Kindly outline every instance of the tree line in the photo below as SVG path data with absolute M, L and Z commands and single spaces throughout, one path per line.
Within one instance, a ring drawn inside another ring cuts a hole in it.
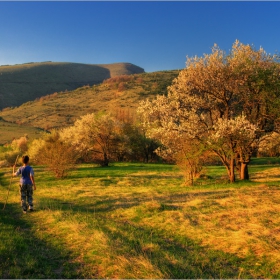
M 18 139 L 14 139 L 10 145 L 6 145 L 0 152 L 0 158 L 5 159 L 8 163 L 12 164 L 18 154 L 28 154 L 33 164 L 38 164 L 45 165 L 59 178 L 66 176 L 68 171 L 72 169 L 76 163 L 96 163 L 102 166 L 106 167 L 112 162 L 132 161 L 141 162 L 158 162 L 160 159 L 155 151 L 159 145 L 158 141 L 148 138 L 141 124 L 134 121 L 128 112 L 122 111 L 114 115 L 109 113 L 103 112 L 89 114 L 82 116 L 71 126 L 46 132 L 40 138 L 30 141 L 26 135 Z

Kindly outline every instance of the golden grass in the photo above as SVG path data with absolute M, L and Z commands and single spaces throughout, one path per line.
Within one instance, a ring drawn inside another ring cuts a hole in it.
M 253 175 L 251 179 L 252 181 L 261 182 L 270 182 L 279 181 L 280 177 L 280 167 L 273 167 L 275 168 L 270 168 L 270 169 L 259 172 L 257 172 Z
M 250 187 L 229 192 L 226 198 L 211 198 L 203 192 L 197 193 L 194 199 L 191 194 L 185 196 L 186 202 L 172 203 L 173 206 L 177 206 L 178 210 L 162 212 L 158 215 L 142 219 L 141 224 L 163 229 L 170 231 L 179 231 L 181 235 L 200 240 L 202 245 L 243 257 L 250 251 L 254 252 L 258 256 L 267 256 L 272 260 L 276 260 L 280 262 L 280 213 L 280 198 L 279 187 L 259 186 L 261 187 Z M 161 207 L 154 202 L 153 204 L 143 204 L 139 207 L 152 209 Z M 132 214 L 130 209 L 125 218 L 133 218 Z M 219 197 L 219 190 L 214 193 Z
M 35 193 L 35 203 L 37 210 L 31 215 L 22 218 L 31 220 L 36 237 L 66 248 L 71 252 L 75 261 L 81 264 L 80 272 L 83 278 L 170 278 L 172 274 L 158 266 L 153 260 L 153 256 L 159 254 L 171 265 L 178 266 L 184 261 L 170 251 L 162 252 L 162 247 L 156 239 L 160 231 L 166 238 L 167 242 L 173 242 L 177 238 L 185 238 L 195 241 L 200 247 L 235 255 L 243 259 L 252 254 L 256 259 L 254 266 L 261 266 L 263 257 L 274 264 L 273 271 L 280 274 L 280 188 L 279 181 L 273 185 L 263 183 L 238 187 L 234 185 L 225 185 L 220 188 L 209 188 L 190 189 L 182 187 L 178 171 L 163 172 L 156 175 L 156 171 L 142 170 L 122 176 L 93 177 L 65 180 L 45 183 L 39 173 L 37 183 L 39 188 Z M 12 192 L 9 203 L 18 201 L 17 194 Z M 266 171 L 254 174 L 255 179 L 261 178 Z M 244 270 L 240 268 L 238 277 L 242 277 Z M 277 169 L 269 171 L 274 176 Z M 145 232 L 146 236 L 142 236 L 138 230 Z M 104 186 L 104 179 L 108 180 Z M 198 254 L 193 258 L 199 258 Z

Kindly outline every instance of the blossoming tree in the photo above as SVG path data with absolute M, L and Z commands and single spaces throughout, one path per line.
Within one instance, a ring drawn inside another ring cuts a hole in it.
M 61 138 L 66 142 L 71 143 L 80 154 L 88 153 L 88 152 L 92 153 L 94 160 L 99 163 L 103 166 L 108 166 L 109 162 L 112 157 L 114 143 L 116 136 L 116 131 L 117 123 L 114 118 L 107 114 L 87 114 L 78 119 L 73 126 L 63 129 L 60 133 Z
M 217 154 L 226 167 L 231 183 L 235 180 L 234 168 L 238 169 L 241 179 L 249 179 L 248 166 L 253 150 L 257 144 L 257 140 L 264 134 L 275 129 L 275 123 L 279 122 L 280 94 L 280 68 L 276 57 L 267 54 L 263 49 L 255 50 L 250 45 L 244 45 L 237 41 L 233 45 L 231 52 L 227 54 L 214 45 L 211 54 L 200 57 L 187 58 L 186 68 L 182 70 L 169 88 L 167 96 L 157 96 L 156 99 L 143 101 L 138 110 L 144 123 L 149 129 L 150 135 L 158 139 L 171 150 L 177 150 L 176 142 L 169 141 L 166 139 L 175 139 L 174 135 L 183 138 L 187 141 L 194 139 Z

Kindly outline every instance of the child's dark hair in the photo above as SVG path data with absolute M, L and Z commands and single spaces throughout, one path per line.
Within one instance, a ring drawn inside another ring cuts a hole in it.
M 29 162 L 29 157 L 27 155 L 22 157 L 22 161 L 25 165 L 26 164 Z

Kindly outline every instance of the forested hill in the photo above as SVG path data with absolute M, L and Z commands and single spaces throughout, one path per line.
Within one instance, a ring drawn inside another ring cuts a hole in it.
M 129 75 L 139 73 L 143 73 L 144 69 L 135 65 L 128 63 L 105 64 L 101 65 L 93 64 L 67 63 L 53 62 L 44 62 L 40 63 L 29 63 L 17 65 L 10 65 L 0 66 L 0 109 L 8 107 L 18 106 L 26 102 L 51 93 L 68 90 L 70 91 L 85 85 L 92 85 L 100 83 L 106 79 L 122 75 Z

